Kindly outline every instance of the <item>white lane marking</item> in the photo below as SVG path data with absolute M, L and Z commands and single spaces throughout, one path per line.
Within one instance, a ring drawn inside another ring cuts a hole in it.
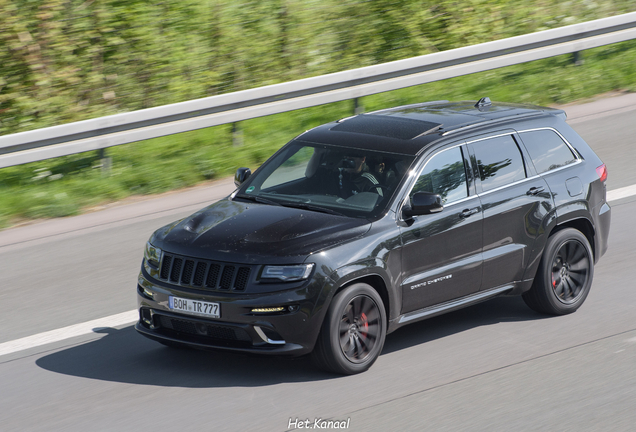
M 130 311 L 94 320 L 58 329 L 45 332 L 0 344 L 0 356 L 5 355 L 59 341 L 82 335 L 89 334 L 96 328 L 103 327 L 113 327 L 132 323 L 138 320 L 138 310 Z M 607 201 L 613 201 L 636 195 L 636 185 L 632 185 L 607 192 Z
M 0 344 L 0 356 L 14 353 L 20 351 L 60 341 L 74 337 L 89 334 L 96 328 L 113 327 L 128 324 L 138 320 L 139 314 L 137 310 L 134 310 L 78 324 L 72 325 L 62 328 L 45 332 Z
M 624 187 L 607 192 L 607 201 L 613 201 L 632 196 L 636 195 L 636 185 L 632 185 L 630 186 Z

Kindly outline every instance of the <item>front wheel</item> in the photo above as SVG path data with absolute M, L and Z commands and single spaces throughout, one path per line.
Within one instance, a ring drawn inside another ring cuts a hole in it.
M 523 299 L 529 307 L 538 312 L 555 315 L 562 315 L 574 312 L 582 305 L 590 290 L 593 278 L 594 264 L 592 251 L 586 237 L 578 230 L 571 228 L 567 228 L 557 232 L 548 239 L 540 264 L 531 289 L 523 295 Z
M 362 283 L 357 283 L 346 288 L 334 296 L 322 326 L 320 334 L 312 355 L 313 362 L 320 368 L 329 371 L 349 375 L 366 371 L 377 359 L 382 349 L 385 340 L 387 323 L 386 314 L 382 300 L 378 293 L 369 285 Z

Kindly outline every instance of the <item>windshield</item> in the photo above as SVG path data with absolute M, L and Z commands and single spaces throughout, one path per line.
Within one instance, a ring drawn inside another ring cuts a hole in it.
M 379 215 L 385 208 L 407 170 L 413 160 L 413 156 L 310 143 L 299 141 L 292 141 L 244 182 L 235 195 L 235 199 L 245 199 L 272 205 L 281 205 L 348 216 L 369 218 Z

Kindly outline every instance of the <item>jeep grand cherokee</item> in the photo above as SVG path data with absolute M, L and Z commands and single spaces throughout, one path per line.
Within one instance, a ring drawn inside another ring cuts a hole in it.
M 357 115 L 314 128 L 294 138 L 253 173 L 243 167 L 235 175 L 236 190 L 229 196 L 191 215 L 157 230 L 147 243 L 137 289 L 140 319 L 135 329 L 142 334 L 163 344 L 280 355 L 310 354 L 319 367 L 345 375 L 366 371 L 379 356 L 387 334 L 407 324 L 501 295 L 521 295 L 529 307 L 541 313 L 560 315 L 577 311 L 590 291 L 595 263 L 606 252 L 611 210 L 606 200 L 606 167 L 579 135 L 566 124 L 564 111 L 541 107 L 492 102 L 486 97 L 477 102 L 428 102 Z

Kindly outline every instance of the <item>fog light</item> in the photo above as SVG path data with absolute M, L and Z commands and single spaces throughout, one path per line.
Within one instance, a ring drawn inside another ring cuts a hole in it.
M 141 319 L 142 321 L 151 327 L 152 327 L 153 322 L 151 309 L 143 308 L 140 311 Z
M 264 308 L 255 308 L 251 309 L 252 314 L 253 313 L 271 313 L 284 311 L 287 308 L 283 307 L 268 307 Z

